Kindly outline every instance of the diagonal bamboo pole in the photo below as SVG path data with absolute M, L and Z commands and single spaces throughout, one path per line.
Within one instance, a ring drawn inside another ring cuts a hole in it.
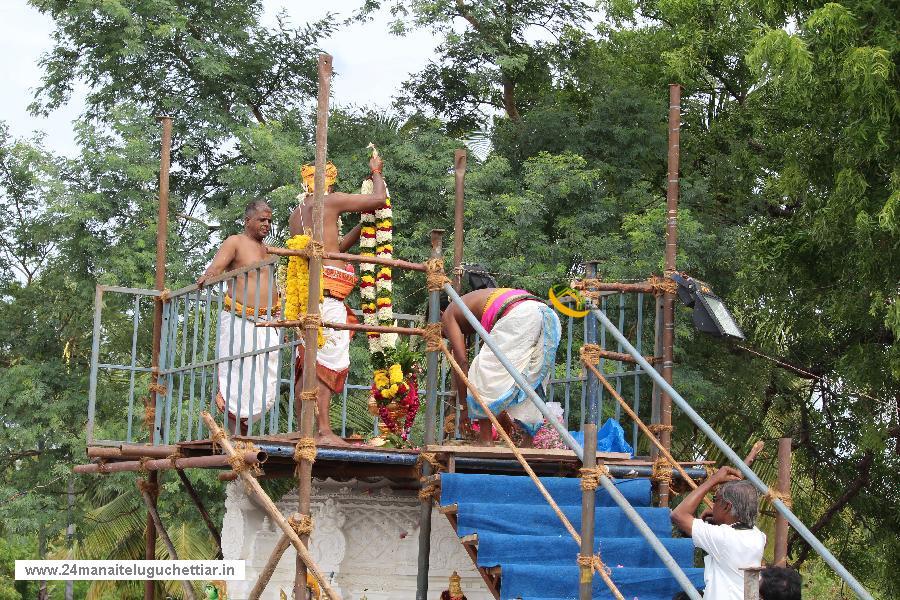
M 590 369 L 592 373 L 600 382 L 604 387 L 619 403 L 628 416 L 637 424 L 639 428 L 654 446 L 662 453 L 666 460 L 678 470 L 684 480 L 694 489 L 698 487 L 697 485 L 670 453 L 642 421 L 639 417 L 597 368 L 582 355 L 582 363 Z M 714 501 L 707 495 L 702 501 L 711 509 Z
M 340 596 L 331 588 L 323 574 L 298 535 L 260 485 L 256 478 L 245 470 L 240 470 L 237 475 L 242 479 L 268 516 L 283 532 L 290 540 L 297 552 L 298 559 L 302 561 L 319 585 L 326 598 L 333 600 L 340 600 Z M 236 452 L 232 444 L 223 431 L 209 412 L 204 411 L 200 414 L 209 428 L 213 438 L 220 446 L 226 455 L 235 456 Z
M 272 552 L 267 562 L 256 583 L 248 596 L 248 600 L 258 600 L 268 584 L 284 553 L 291 544 L 290 540 L 287 535 L 282 535 Z
M 141 489 L 141 494 L 147 508 L 148 514 L 154 523 L 155 529 L 166 546 L 171 560 L 179 560 L 177 553 L 171 540 L 159 517 L 153 496 L 145 489 Z M 185 596 L 189 600 L 197 600 L 193 588 L 190 581 L 182 580 L 181 583 Z M 138 480 L 139 487 L 144 485 L 143 480 Z
M 458 364 L 442 339 L 439 342 L 440 348 L 457 374 L 470 391 L 488 417 L 501 438 L 511 450 L 518 461 L 537 487 L 539 491 L 551 507 L 569 533 L 580 547 L 582 538 L 540 481 L 538 477 L 503 428 L 496 417 L 486 404 L 477 390 L 470 382 L 467 376 Z M 593 567 L 601 577 L 617 600 L 625 600 L 612 580 L 606 566 L 592 562 Z

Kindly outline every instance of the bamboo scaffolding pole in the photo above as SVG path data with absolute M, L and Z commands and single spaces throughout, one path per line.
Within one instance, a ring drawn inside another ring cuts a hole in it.
M 177 553 L 171 540 L 159 517 L 153 496 L 146 490 L 142 486 L 144 480 L 138 480 L 138 485 L 143 499 L 156 530 L 159 534 L 167 548 L 171 560 L 179 560 Z M 186 598 L 190 600 L 196 600 L 193 587 L 190 581 L 182 580 L 181 584 Z
M 680 104 L 681 86 L 672 83 L 669 87 L 668 145 L 667 200 L 665 262 L 665 270 L 668 274 L 676 270 L 677 240 L 677 214 L 679 195 L 680 129 L 681 115 L 681 108 Z M 663 297 L 663 335 L 662 354 L 663 358 L 661 376 L 671 386 L 673 379 L 675 331 L 675 293 L 670 290 Z M 662 389 L 660 408 L 660 423 L 663 427 L 659 440 L 667 449 L 671 448 L 672 401 L 668 393 Z M 669 485 L 665 482 L 659 482 L 659 506 L 667 507 L 669 503 Z
M 379 265 L 422 272 L 426 272 L 426 266 L 422 263 L 418 263 L 396 259 L 390 259 L 380 258 L 376 256 L 364 256 L 346 253 L 323 252 L 321 258 L 351 262 L 377 264 Z M 313 254 L 308 249 L 293 250 L 279 247 L 267 246 L 267 250 L 269 254 L 288 257 L 293 256 L 309 257 Z
M 604 387 L 618 402 L 625 412 L 638 426 L 642 432 L 664 457 L 679 473 L 692 489 L 696 489 L 698 486 L 671 454 L 644 423 L 628 404 L 595 366 L 582 357 L 582 363 L 590 369 L 592 373 Z M 708 495 L 704 497 L 703 502 L 711 509 L 714 502 Z
M 512 440 L 471 383 L 447 347 L 444 341 L 440 338 L 439 346 L 454 370 L 479 404 L 504 442 L 511 450 L 516 458 L 528 475 L 536 485 L 539 491 L 557 515 L 566 529 L 580 547 L 582 543 L 582 538 L 543 485 L 531 467 L 519 451 Z M 612 580 L 605 566 L 599 565 L 595 560 L 592 564 L 594 570 L 598 573 L 617 600 L 625 600 Z
M 790 489 L 792 446 L 792 438 L 779 438 L 777 461 L 778 471 L 776 488 L 778 492 L 785 498 L 790 498 Z M 785 566 L 787 559 L 789 525 L 784 516 L 779 513 L 776 518 L 775 531 L 774 561 L 777 566 Z
M 172 455 L 178 451 L 178 447 L 174 445 L 145 446 L 141 445 L 128 445 L 124 444 L 120 446 L 91 446 L 87 448 L 87 456 L 90 458 L 128 458 L 132 457 L 137 458 L 145 457 L 156 458 L 165 458 Z
M 281 513 L 275 504 L 262 488 L 256 478 L 246 470 L 240 470 L 238 475 L 246 485 L 249 492 L 254 495 L 258 504 L 266 513 L 272 522 L 276 524 L 290 540 L 297 552 L 298 560 L 301 560 L 317 582 L 326 598 L 332 600 L 340 600 L 340 596 L 332 589 L 303 542 L 287 520 Z M 236 452 L 230 440 L 208 411 L 203 411 L 201 415 L 214 438 L 228 457 L 235 456 Z
M 220 531 L 215 526 L 204 504 L 186 474 L 182 469 L 175 469 L 186 491 L 200 513 L 203 520 L 208 530 L 216 542 L 218 550 L 216 558 L 222 560 L 223 554 Z
M 125 461 L 109 463 L 94 463 L 74 466 L 73 472 L 77 474 L 88 474 L 124 472 L 159 471 L 172 469 L 230 467 L 229 457 L 224 455 L 211 455 L 206 456 L 168 459 L 170 458 L 139 461 Z M 250 465 L 264 463 L 268 455 L 262 451 L 248 451 L 243 454 L 245 464 Z
M 320 317 L 319 301 L 322 283 L 324 224 L 324 198 L 326 191 L 326 167 L 330 88 L 332 73 L 332 57 L 324 52 L 318 55 L 318 86 L 314 185 L 312 208 L 312 229 L 308 255 L 309 275 L 307 315 L 315 320 Z M 302 440 L 313 439 L 317 406 L 317 397 L 319 385 L 317 373 L 318 331 L 316 327 L 305 328 L 303 337 L 305 348 L 301 392 L 295 406 L 296 416 Z M 298 511 L 302 517 L 311 516 L 310 499 L 312 484 L 312 465 L 314 458 L 304 458 L 298 462 L 296 473 L 298 486 Z M 306 578 L 308 561 L 302 559 L 298 550 L 293 591 L 295 600 L 307 600 Z M 303 534 L 296 540 L 305 548 L 309 541 L 309 534 Z
M 621 353 L 600 348 L 598 356 L 601 358 L 634 364 L 638 363 L 632 356 L 626 353 Z M 652 364 L 661 358 L 649 356 L 645 356 L 645 359 Z
M 464 196 L 467 155 L 466 149 L 462 148 L 455 151 L 454 156 L 455 196 L 454 221 L 454 245 L 453 268 L 453 287 L 458 292 L 462 291 L 462 272 L 461 267 L 464 250 Z
M 289 537 L 283 534 L 277 543 L 249 595 L 247 600 L 258 600 L 268 584 L 284 553 L 291 544 Z
M 397 333 L 402 335 L 419 336 L 424 335 L 424 329 L 420 328 L 393 326 L 368 325 L 352 323 L 338 323 L 325 321 L 321 324 L 325 328 L 329 328 L 337 330 L 345 330 L 365 332 L 388 333 Z M 303 320 L 286 320 L 284 321 L 273 321 L 257 322 L 255 327 L 268 327 L 272 328 L 289 327 L 303 327 Z

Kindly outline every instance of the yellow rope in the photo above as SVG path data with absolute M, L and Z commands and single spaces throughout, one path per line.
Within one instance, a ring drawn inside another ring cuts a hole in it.
M 418 497 L 421 502 L 426 502 L 431 501 L 439 497 L 439 487 L 434 484 L 428 484 L 420 489 L 418 493 Z
M 790 493 L 786 493 L 780 492 L 770 487 L 764 497 L 767 501 L 772 502 L 776 500 L 780 500 L 783 503 L 789 508 L 792 508 L 792 498 Z
M 157 297 L 157 301 L 164 303 L 170 300 L 171 296 L 171 292 L 168 288 L 164 288 L 161 292 L 159 296 Z
M 436 454 L 427 452 L 420 452 L 416 460 L 415 469 L 418 477 L 422 477 L 422 465 L 427 462 L 432 468 L 435 473 L 439 472 L 443 470 L 443 466 L 437 461 Z
M 98 468 L 98 473 L 106 475 L 110 473 L 109 468 L 105 459 L 101 459 L 97 462 Z
M 302 515 L 294 513 L 288 520 L 288 522 L 291 527 L 298 536 L 307 536 L 311 535 L 313 528 L 313 518 L 309 515 Z
M 300 319 L 302 323 L 301 328 L 308 330 L 315 330 L 319 329 L 322 325 L 322 321 L 321 316 L 317 313 L 307 313 L 303 315 L 302 319 Z
M 305 391 L 301 392 L 300 399 L 303 402 L 316 402 L 318 397 L 318 393 L 316 389 L 311 391 Z
M 674 430 L 674 426 L 669 424 L 652 424 L 647 426 L 648 430 L 658 437 L 660 433 L 668 431 L 670 432 Z
M 652 277 L 647 280 L 652 288 L 655 295 L 669 294 L 673 294 L 677 293 L 677 283 L 668 277 Z
M 444 264 L 443 259 L 437 258 L 432 258 L 425 261 L 426 271 L 426 282 L 428 291 L 440 291 L 446 283 L 451 283 L 444 271 Z
M 305 437 L 299 440 L 295 446 L 294 459 L 298 464 L 302 461 L 313 463 L 316 461 L 317 451 L 315 440 L 313 438 Z
M 599 485 L 601 475 L 612 479 L 612 476 L 605 464 L 601 463 L 592 468 L 584 467 L 578 470 L 581 478 L 581 487 L 583 491 L 591 491 L 596 490 Z
M 440 342 L 443 340 L 442 325 L 439 321 L 435 323 L 429 323 L 425 325 L 422 336 L 426 342 L 426 352 L 435 352 L 440 351 Z
M 311 238 L 307 246 L 308 254 L 308 258 L 324 258 L 325 252 L 324 244 L 322 242 Z
M 580 356 L 583 362 L 592 365 L 596 365 L 600 359 L 601 349 L 599 345 L 595 344 L 583 344 L 580 349 Z
M 670 487 L 673 479 L 673 464 L 664 456 L 659 456 L 654 462 L 652 468 L 651 480 L 665 485 Z
M 179 450 L 177 450 L 166 457 L 171 463 L 173 468 L 177 468 L 177 460 L 183 457 Z
M 491 422 L 501 438 L 511 451 L 538 489 L 574 540 L 580 547 L 581 537 L 537 476 L 531 467 L 485 402 L 478 391 L 471 383 L 466 374 L 461 368 L 442 339 L 440 345 L 441 349 L 447 358 L 451 366 L 471 393 Z M 606 584 L 617 600 L 625 600 L 614 583 L 604 569 L 600 568 L 594 564 Z
M 254 452 L 258 453 L 259 449 L 251 442 L 238 441 L 233 443 L 234 448 L 234 452 L 228 459 L 229 464 L 231 465 L 234 472 L 238 474 L 247 470 L 252 476 L 258 476 L 262 474 L 262 470 L 258 463 L 247 464 L 244 459 L 245 452 Z

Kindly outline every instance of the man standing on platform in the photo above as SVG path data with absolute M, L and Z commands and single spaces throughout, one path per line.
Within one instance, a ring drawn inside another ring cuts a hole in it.
M 462 300 L 492 337 L 504 354 L 538 394 L 543 397 L 555 364 L 556 351 L 561 338 L 561 326 L 557 314 L 540 298 L 520 289 L 498 288 L 486 288 L 463 294 Z M 521 427 L 524 439 L 523 445 L 529 448 L 533 436 L 543 423 L 543 416 L 519 387 L 491 349 L 485 343 L 469 368 L 465 336 L 475 332 L 455 303 L 445 310 L 442 316 L 443 335 L 449 340 L 454 358 L 468 375 L 470 382 L 507 431 L 511 430 L 513 421 Z M 489 444 L 491 440 L 491 422 L 459 377 L 454 373 L 460 406 L 463 407 L 463 421 L 471 415 L 478 419 L 480 444 Z
M 377 155 L 369 160 L 373 190 L 371 194 L 350 194 L 332 191 L 337 177 L 337 169 L 330 162 L 326 168 L 326 189 L 323 208 L 323 251 L 332 253 L 345 252 L 359 240 L 361 229 L 359 225 L 342 238 L 339 231 L 339 221 L 342 214 L 369 212 L 382 208 L 387 198 L 386 188 L 382 175 L 383 162 Z M 324 328 L 325 343 L 317 352 L 318 397 L 318 425 L 317 444 L 342 446 L 347 444 L 332 431 L 329 418 L 330 395 L 343 391 L 350 365 L 349 348 L 351 336 L 349 331 Z M 320 311 L 323 322 L 347 323 L 352 314 L 344 304 L 344 300 L 352 291 L 358 281 L 351 265 L 343 261 L 325 258 L 323 262 L 323 277 L 322 282 L 324 298 Z M 313 233 L 312 202 L 315 170 L 313 165 L 305 165 L 301 172 L 306 190 L 299 205 L 292 213 L 289 220 L 291 236 Z M 298 398 L 301 390 L 304 349 L 299 345 L 296 366 L 296 386 Z
M 704 597 L 715 600 L 743 600 L 744 576 L 742 569 L 760 567 L 766 542 L 766 535 L 755 527 L 759 500 L 757 491 L 750 482 L 743 481 L 740 472 L 732 467 L 726 466 L 719 469 L 702 484 L 691 492 L 671 513 L 671 520 L 678 528 L 693 539 L 694 546 L 706 551 L 704 576 L 705 584 Z M 714 497 L 713 508 L 705 510 L 699 519 L 694 516 L 699 505 L 708 492 L 721 484 Z
M 252 319 L 266 319 L 279 312 L 280 303 L 273 276 L 267 266 L 229 280 L 218 321 L 218 335 L 217 358 L 233 356 L 245 352 L 278 345 L 278 330 L 274 328 L 256 328 Z M 248 420 L 258 420 L 276 402 L 278 378 L 278 352 L 270 352 L 218 364 L 218 389 L 216 400 L 219 409 L 227 413 L 229 431 L 235 432 L 235 419 L 240 421 L 239 433 L 246 433 Z M 244 212 L 244 232 L 230 236 L 221 245 L 208 268 L 196 283 L 201 289 L 209 280 L 227 272 L 243 268 L 266 259 L 268 255 L 264 240 L 271 230 L 272 210 L 265 201 L 255 200 L 247 205 Z

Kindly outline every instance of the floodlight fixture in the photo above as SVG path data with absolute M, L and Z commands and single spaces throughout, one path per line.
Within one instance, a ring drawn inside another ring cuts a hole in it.
M 744 340 L 745 336 L 728 309 L 719 297 L 714 294 L 709 286 L 705 283 L 681 273 L 674 273 L 669 277 L 678 284 L 677 292 L 679 299 L 687 306 L 693 309 L 693 321 L 696 329 L 719 337 L 729 337 Z

